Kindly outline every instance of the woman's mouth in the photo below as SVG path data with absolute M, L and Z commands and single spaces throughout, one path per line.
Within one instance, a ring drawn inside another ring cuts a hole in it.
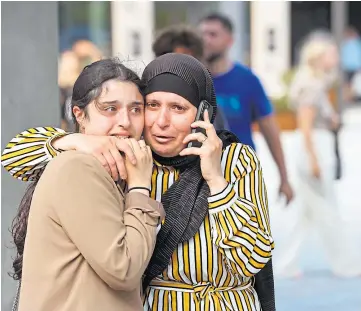
M 159 143 L 164 144 L 168 143 L 174 139 L 174 137 L 166 136 L 157 135 L 153 135 L 154 139 Z

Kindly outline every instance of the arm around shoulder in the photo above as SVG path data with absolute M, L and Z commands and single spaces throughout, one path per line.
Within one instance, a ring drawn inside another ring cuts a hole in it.
M 8 143 L 3 152 L 1 158 L 2 164 L 7 171 L 15 178 L 25 181 L 29 181 L 36 180 L 39 176 L 44 168 L 52 158 L 54 158 L 59 152 L 52 147 L 52 141 L 67 134 L 63 130 L 52 127 L 38 127 L 34 128 L 30 128 L 27 130 L 22 132 L 15 137 Z

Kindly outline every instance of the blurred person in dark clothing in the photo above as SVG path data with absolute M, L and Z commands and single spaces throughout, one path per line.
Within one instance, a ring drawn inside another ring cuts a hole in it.
M 186 25 L 177 25 L 165 28 L 160 31 L 155 40 L 152 47 L 154 53 L 156 57 L 169 53 L 180 53 L 190 55 L 196 58 L 201 61 L 203 57 L 203 44 L 201 36 L 197 32 L 197 31 Z
M 75 126 L 72 118 L 71 105 L 71 99 L 73 87 L 75 82 L 79 75 L 81 71 L 81 67 L 79 59 L 77 55 L 72 51 L 66 51 L 61 54 L 59 61 L 58 70 L 58 83 L 60 92 L 61 118 L 61 128 L 66 131 L 71 131 L 75 129 Z
M 347 99 L 350 101 L 358 100 L 360 96 L 360 92 L 356 91 L 360 88 L 357 87 L 357 74 L 359 77 L 361 70 L 361 39 L 356 29 L 352 27 L 348 27 L 345 32 L 345 37 L 342 43 L 341 48 L 341 67 L 345 74 L 346 78 L 346 91 Z
M 175 25 L 162 29 L 157 36 L 153 44 L 152 48 L 154 53 L 156 57 L 169 53 L 178 53 L 190 55 L 203 62 L 203 43 L 202 38 L 198 32 L 190 26 L 184 25 Z M 214 124 L 216 130 L 229 129 L 229 126 L 225 117 L 220 107 L 218 107 L 217 114 Z
M 252 136 L 252 122 L 257 121 L 268 145 L 279 171 L 281 182 L 279 189 L 279 193 L 284 195 L 288 204 L 293 198 L 293 191 L 288 180 L 287 171 L 280 139 L 279 130 L 274 117 L 272 105 L 267 96 L 258 78 L 250 69 L 243 65 L 233 61 L 228 57 L 228 52 L 233 43 L 233 23 L 226 17 L 217 13 L 206 16 L 202 19 L 199 26 L 203 38 L 204 46 L 204 59 L 208 68 L 212 74 L 216 90 L 217 102 L 222 108 L 230 130 L 237 135 L 241 142 L 249 145 L 255 149 L 255 145 Z

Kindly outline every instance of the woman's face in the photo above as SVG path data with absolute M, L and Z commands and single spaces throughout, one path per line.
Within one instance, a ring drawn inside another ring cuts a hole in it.
M 185 147 L 183 140 L 187 135 L 191 133 L 191 124 L 194 122 L 197 111 L 196 107 L 191 104 L 188 100 L 174 93 L 162 92 L 155 92 L 146 96 L 145 115 L 144 137 L 148 145 L 159 155 L 165 157 L 173 157 L 178 155 Z
M 140 140 L 144 126 L 144 99 L 138 88 L 134 83 L 115 80 L 109 80 L 104 83 L 102 89 L 102 93 L 96 101 L 92 101 L 87 107 L 87 117 L 85 111 L 76 106 L 73 109 L 74 114 L 80 126 L 81 132 L 85 134 L 94 135 L 114 136 L 123 137 L 131 137 Z

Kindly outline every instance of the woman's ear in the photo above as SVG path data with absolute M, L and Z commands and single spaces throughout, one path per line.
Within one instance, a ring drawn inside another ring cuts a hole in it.
M 74 106 L 73 109 L 73 113 L 77 123 L 78 123 L 80 131 L 82 132 L 84 128 L 83 123 L 85 119 L 85 109 L 82 109 L 77 106 Z
M 73 109 L 73 113 L 77 122 L 79 125 L 83 122 L 85 117 L 85 113 L 84 109 L 79 108 L 78 106 L 74 106 Z

